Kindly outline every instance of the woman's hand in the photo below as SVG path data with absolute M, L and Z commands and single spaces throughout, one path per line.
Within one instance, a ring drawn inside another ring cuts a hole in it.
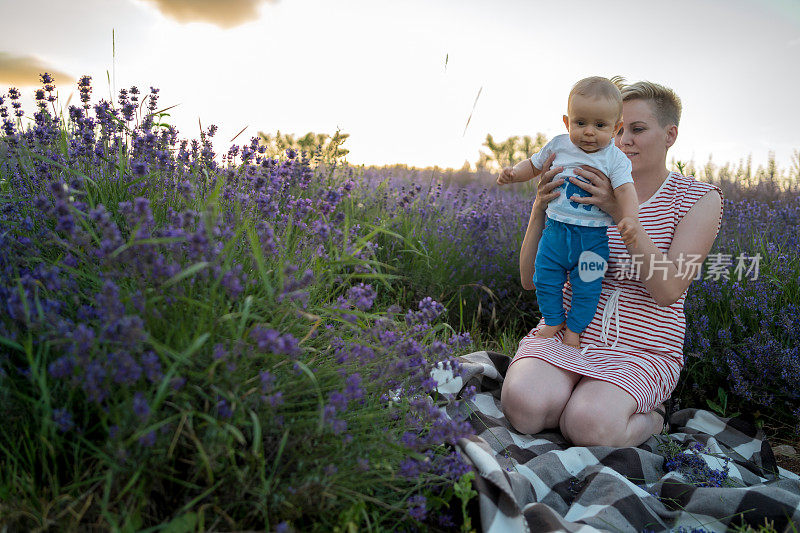
M 615 196 L 610 180 L 604 173 L 593 167 L 587 165 L 583 165 L 574 171 L 579 176 L 589 180 L 590 184 L 579 180 L 571 180 L 572 183 L 591 194 L 592 195 L 587 197 L 573 196 L 569 199 L 577 203 L 594 205 L 610 215 L 616 224 L 619 222 L 619 205 Z
M 563 171 L 563 167 L 550 168 L 555 158 L 555 154 L 551 154 L 547 159 L 543 167 L 537 186 L 537 190 L 533 208 L 536 211 L 545 212 L 549 202 L 555 199 L 560 195 L 560 191 L 555 191 L 555 189 L 564 183 L 564 179 L 560 178 L 555 180 L 553 178 L 558 174 Z

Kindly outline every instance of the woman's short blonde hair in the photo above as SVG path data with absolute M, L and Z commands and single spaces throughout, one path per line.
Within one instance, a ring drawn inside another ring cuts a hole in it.
M 681 100 L 674 91 L 664 86 L 654 83 L 646 81 L 640 81 L 629 85 L 625 85 L 621 88 L 622 100 L 626 101 L 639 99 L 651 101 L 654 108 L 654 112 L 657 119 L 662 127 L 679 124 L 682 108 Z

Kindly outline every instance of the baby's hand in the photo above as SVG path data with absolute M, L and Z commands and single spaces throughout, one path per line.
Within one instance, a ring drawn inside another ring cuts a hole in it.
M 627 246 L 634 246 L 637 240 L 636 221 L 630 217 L 626 217 L 621 220 L 617 226 L 623 241 Z
M 510 183 L 516 182 L 515 176 L 516 178 L 515 173 L 513 167 L 505 167 L 500 173 L 497 178 L 497 185 L 504 185 Z

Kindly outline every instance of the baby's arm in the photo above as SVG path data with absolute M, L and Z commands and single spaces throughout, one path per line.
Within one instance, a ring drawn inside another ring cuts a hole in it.
M 614 193 L 620 210 L 620 218 L 617 226 L 621 236 L 626 245 L 631 245 L 635 244 L 635 226 L 638 219 L 638 197 L 633 183 L 629 182 L 619 186 L 614 189 Z
M 541 174 L 541 169 L 536 168 L 530 159 L 527 159 L 520 162 L 513 167 L 505 167 L 498 176 L 497 181 L 497 185 L 504 185 L 510 183 L 528 181 Z
M 629 217 L 636 219 L 638 218 L 638 205 L 639 207 L 638 197 L 633 182 L 627 182 L 615 188 L 614 192 L 620 211 L 620 221 L 624 218 Z

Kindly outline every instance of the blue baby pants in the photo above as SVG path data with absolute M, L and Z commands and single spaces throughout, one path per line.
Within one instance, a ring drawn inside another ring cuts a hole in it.
M 535 260 L 535 270 L 533 279 L 540 311 L 547 325 L 558 325 L 565 321 L 562 290 L 569 274 L 572 290 L 571 308 L 566 321 L 569 329 L 580 334 L 591 321 L 596 311 L 601 291 L 603 277 L 598 270 L 601 266 L 604 273 L 609 257 L 609 250 L 606 227 L 589 227 L 563 223 L 547 217 Z M 598 255 L 589 254 L 583 253 L 588 251 Z

